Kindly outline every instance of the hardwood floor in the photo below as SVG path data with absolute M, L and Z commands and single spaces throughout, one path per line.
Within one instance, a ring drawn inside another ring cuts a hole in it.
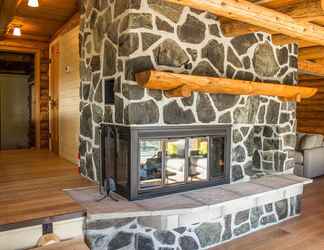
M 27 225 L 50 218 L 52 221 L 56 217 L 76 216 L 84 213 L 83 209 L 62 191 L 65 189 L 95 185 L 93 183 L 79 175 L 78 168 L 74 165 L 66 161 L 47 151 L 29 150 L 18 150 L 16 151 L 0 151 L 0 231 L 15 228 L 19 225 Z
M 211 249 L 212 250 L 293 250 L 297 249 L 308 250 L 319 250 L 324 249 L 324 177 L 313 180 L 315 182 L 305 187 L 302 210 L 302 215 L 296 218 L 283 223 L 260 231 Z
M 72 240 L 70 240 L 58 243 L 53 244 L 48 246 L 36 248 L 31 250 L 89 250 L 89 249 L 82 239 L 74 239 Z

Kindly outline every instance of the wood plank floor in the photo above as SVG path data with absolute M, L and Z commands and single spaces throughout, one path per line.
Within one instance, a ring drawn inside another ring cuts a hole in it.
M 53 244 L 48 246 L 36 248 L 31 250 L 89 250 L 89 249 L 82 239 L 74 239 L 72 240 L 70 240 L 58 243 Z
M 95 185 L 79 175 L 78 168 L 74 165 L 66 161 L 47 151 L 31 150 L 18 150 L 16 151 L 0 151 L 0 231 L 8 228 L 14 228 L 20 224 L 29 224 L 33 221 L 56 217 L 84 213 L 83 209 L 62 191 L 65 189 Z
M 302 209 L 302 215 L 298 217 L 278 225 L 274 226 L 268 228 L 241 238 L 211 249 L 212 250 L 295 250 L 299 249 L 306 250 L 319 250 L 324 249 L 324 177 L 315 179 L 314 183 L 305 187 Z

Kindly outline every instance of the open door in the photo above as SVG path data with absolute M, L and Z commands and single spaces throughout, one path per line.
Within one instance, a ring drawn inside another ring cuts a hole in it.
M 51 53 L 50 76 L 50 99 L 49 97 L 50 105 L 50 141 L 51 151 L 57 154 L 59 154 L 59 104 L 58 106 L 59 98 L 58 100 L 59 94 L 59 58 L 60 54 L 59 49 L 59 44 L 57 41 L 51 48 Z

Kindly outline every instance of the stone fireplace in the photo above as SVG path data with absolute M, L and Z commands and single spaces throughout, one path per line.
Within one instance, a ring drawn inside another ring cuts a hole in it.
M 290 150 L 294 150 L 296 122 L 295 103 L 282 101 L 275 97 L 261 96 L 244 96 L 217 94 L 195 93 L 189 98 L 167 98 L 162 91 L 142 88 L 136 83 L 134 73 L 151 69 L 178 73 L 266 82 L 275 82 L 279 84 L 297 84 L 297 46 L 293 44 L 279 47 L 272 44 L 270 35 L 259 32 L 232 38 L 223 36 L 217 17 L 211 14 L 157 0 L 125 0 L 111 1 L 101 0 L 99 1 L 84 1 L 82 7 L 80 40 L 81 46 L 81 110 L 80 165 L 82 174 L 97 181 L 101 177 L 100 168 L 100 124 L 110 124 L 132 128 L 134 126 L 147 126 L 162 127 L 184 125 L 196 126 L 202 128 L 211 126 L 230 125 L 232 129 L 230 176 L 230 182 L 247 181 L 254 177 L 292 170 L 293 162 L 289 155 Z
M 135 73 L 152 69 L 176 73 L 293 85 L 297 83 L 297 64 L 298 48 L 294 43 L 279 47 L 272 43 L 270 35 L 260 32 L 234 37 L 224 37 L 217 17 L 208 13 L 158 0 L 84 0 L 81 5 L 80 46 L 81 63 L 80 110 L 81 115 L 80 144 L 80 168 L 83 175 L 98 181 L 113 175 L 117 183 L 118 193 L 129 199 L 110 203 L 108 214 L 88 215 L 86 235 L 92 249 L 179 249 L 183 250 L 204 249 L 283 221 L 299 214 L 303 185 L 307 180 L 291 175 L 294 165 L 290 152 L 295 148 L 296 134 L 296 106 L 294 102 L 285 102 L 276 97 L 194 93 L 187 98 L 167 97 L 163 91 L 146 89 L 139 86 L 135 80 Z

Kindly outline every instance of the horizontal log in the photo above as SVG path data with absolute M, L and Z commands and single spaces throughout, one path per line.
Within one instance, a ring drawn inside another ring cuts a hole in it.
M 323 76 L 324 78 L 324 65 L 317 63 L 305 60 L 299 60 L 298 65 L 298 72 L 304 74 L 308 74 L 318 76 Z
M 312 60 L 324 58 L 324 47 L 322 46 L 312 46 L 314 47 L 303 48 L 299 50 L 299 59 L 302 60 Z
M 276 84 L 257 82 L 238 80 L 223 78 L 219 78 L 200 76 L 180 74 L 156 71 L 144 71 L 136 74 L 136 80 L 144 88 L 164 90 L 169 91 L 168 96 L 183 96 L 184 89 L 187 97 L 189 92 L 195 91 L 199 92 L 218 93 L 237 95 L 260 95 L 277 96 L 282 98 L 287 101 L 299 101 L 305 98 L 309 98 L 315 95 L 317 91 L 317 88 L 302 87 L 280 84 Z
M 316 46 L 316 44 L 299 39 L 294 38 L 281 34 L 273 34 L 272 37 L 272 42 L 277 45 L 284 45 L 294 43 L 296 43 L 300 49 L 301 48 Z
M 302 127 L 297 127 L 297 131 L 300 132 L 305 133 L 309 133 L 324 134 L 324 130 L 323 128 L 313 127 L 306 127 L 300 126 Z
M 222 30 L 226 36 L 234 36 L 246 34 L 252 30 L 257 31 L 256 26 L 260 27 L 260 31 L 264 29 L 271 30 L 271 33 L 281 33 L 296 38 L 296 35 L 290 33 L 291 28 L 296 30 L 297 34 L 300 30 L 300 24 L 304 23 L 306 28 L 312 29 L 308 24 L 313 25 L 306 22 L 311 22 L 319 17 L 324 16 L 324 11 L 321 7 L 321 0 L 298 1 L 293 4 L 287 4 L 274 10 L 269 6 L 261 6 L 242 0 L 236 1 L 224 0 L 215 1 L 217 0 L 211 0 L 204 3 L 212 10 L 223 4 L 223 11 L 216 10 L 215 14 L 228 17 L 237 21 L 229 22 L 222 24 Z M 167 1 L 177 2 L 182 4 L 182 2 L 189 3 L 191 7 L 200 9 L 198 5 L 201 5 L 202 0 L 169 0 Z M 282 29 L 282 27 L 278 28 L 272 25 L 278 26 L 286 24 L 286 28 Z M 300 39 L 312 42 L 305 37 Z M 273 17 L 270 22 L 268 17 Z M 265 21 L 265 20 L 269 21 L 268 26 Z M 315 44 L 323 44 L 314 41 Z M 221 13 L 226 11 L 229 13 Z M 262 15 L 258 15 L 258 13 L 262 13 Z M 243 22 L 248 24 L 248 25 L 241 23 Z M 299 26 L 294 24 L 299 23 Z M 317 28 L 321 26 L 316 25 Z

